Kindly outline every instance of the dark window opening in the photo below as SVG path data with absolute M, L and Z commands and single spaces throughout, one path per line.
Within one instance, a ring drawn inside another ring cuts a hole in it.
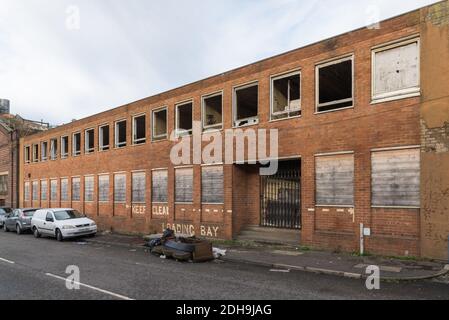
M 63 158 L 67 158 L 69 153 L 69 138 L 66 136 L 61 138 L 61 157 Z
M 318 67 L 319 86 L 318 99 L 318 112 L 322 112 L 334 110 L 353 106 L 353 63 L 352 58 L 344 61 L 331 64 L 326 66 Z
M 41 157 L 42 161 L 46 161 L 48 157 L 48 142 L 42 142 L 41 147 Z
M 145 115 L 141 115 L 143 116 L 136 117 L 134 118 L 133 131 L 133 143 L 136 144 L 144 144 L 146 141 L 146 119 Z
M 33 145 L 33 162 L 38 162 L 39 160 L 39 146 L 37 145 Z
M 126 121 L 120 121 L 122 122 L 117 122 L 115 128 L 115 144 L 117 148 L 121 148 L 126 146 Z
M 51 160 L 56 160 L 57 158 L 58 147 L 58 143 L 56 139 L 52 139 L 50 143 L 50 154 Z
M 299 73 L 297 74 L 283 76 L 273 79 L 272 87 L 273 89 L 272 96 L 272 120 L 277 120 L 301 115 L 301 77 Z
M 79 156 L 81 153 L 81 133 L 77 133 L 73 135 L 73 156 Z
M 234 124 L 236 127 L 253 124 L 257 124 L 258 120 L 258 86 L 257 84 L 235 90 L 235 122 Z
M 213 96 L 207 97 L 203 99 L 203 125 L 204 129 L 222 129 L 222 94 Z
M 100 151 L 104 151 L 109 150 L 110 146 L 110 128 L 108 124 L 107 126 L 100 127 L 100 134 L 99 132 L 100 138 Z
M 30 163 L 31 161 L 31 150 L 29 146 L 25 147 L 25 161 L 26 163 Z
M 85 152 L 88 153 L 93 153 L 95 149 L 94 142 L 95 136 L 94 129 L 90 129 L 85 132 Z
M 186 104 L 177 106 L 177 130 L 179 135 L 186 134 L 192 134 L 193 126 L 193 103 L 188 103 Z
M 167 138 L 167 109 L 162 109 L 164 110 L 154 111 L 153 114 L 153 140 L 163 140 Z

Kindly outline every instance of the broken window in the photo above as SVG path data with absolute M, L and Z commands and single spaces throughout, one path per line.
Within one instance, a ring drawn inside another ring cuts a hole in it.
M 152 172 L 152 202 L 155 203 L 167 203 L 168 201 L 168 171 L 166 170 L 158 170 Z
M 299 71 L 272 78 L 272 101 L 271 120 L 278 120 L 293 117 L 300 116 L 302 108 L 301 103 L 301 75 Z
M 222 125 L 223 121 L 222 112 L 223 98 L 222 93 L 215 94 L 203 97 L 202 101 L 203 111 L 202 109 L 203 117 L 203 127 L 205 130 L 210 129 L 222 129 Z
M 33 201 L 37 201 L 39 200 L 38 196 L 39 182 L 37 181 L 33 181 L 32 184 L 32 199 Z
M 115 175 L 114 176 L 114 202 L 117 203 L 125 203 L 126 201 L 126 174 L 117 174 Z
M 168 135 L 168 131 L 167 124 L 168 113 L 167 108 L 157 110 L 153 111 L 153 133 L 152 133 L 154 141 L 167 139 Z
M 420 207 L 420 149 L 406 149 L 404 150 L 378 151 L 372 153 L 372 205 L 382 207 Z
M 42 201 L 46 201 L 47 200 L 48 186 L 48 182 L 46 180 L 42 180 L 44 181 L 41 181 L 41 199 Z
M 42 161 L 46 161 L 48 157 L 48 142 L 42 142 L 41 145 L 41 157 Z
M 81 181 L 80 178 L 72 178 L 72 201 L 80 201 L 80 193 L 81 189 L 80 182 Z
M 319 206 L 354 206 L 354 154 L 345 154 L 343 155 L 326 155 L 316 157 L 316 204 Z
M 50 159 L 52 160 L 56 160 L 57 158 L 58 148 L 58 144 L 57 139 L 52 139 L 50 142 Z
M 178 203 L 193 203 L 193 168 L 181 168 L 175 170 L 175 201 Z
M 63 137 L 61 137 L 61 158 L 63 159 L 68 157 L 69 153 L 69 137 L 67 136 Z
M 146 116 L 144 115 L 140 115 L 142 116 L 137 116 L 133 118 L 133 144 L 137 145 L 140 144 L 144 144 L 146 141 Z
M 84 201 L 87 202 L 93 202 L 94 200 L 94 177 L 92 176 L 88 176 L 84 178 Z
M 126 146 L 127 142 L 126 136 L 127 126 L 126 120 L 121 120 L 123 121 L 116 122 L 115 125 L 115 147 L 117 148 L 121 148 Z
M 69 182 L 67 178 L 63 178 L 62 180 L 61 178 L 61 196 L 60 194 L 61 201 L 69 201 L 69 195 L 68 186 L 68 182 Z
M 50 183 L 50 201 L 56 201 L 57 199 L 57 195 L 58 181 L 56 180 L 51 180 Z
M 110 190 L 109 182 L 110 178 L 109 175 L 102 175 L 100 176 L 99 177 L 98 185 L 99 201 L 102 202 L 109 202 L 109 188 Z
M 202 191 L 202 203 L 209 204 L 220 204 L 224 203 L 224 175 L 222 166 L 212 166 L 208 167 L 202 167 L 202 185 L 201 187 Z
M 108 125 L 104 125 L 99 128 L 99 149 L 100 151 L 104 151 L 109 150 L 110 146 L 110 126 Z
M 73 145 L 73 149 L 72 152 L 73 156 L 79 156 L 81 153 L 81 133 L 75 133 L 74 132 L 72 141 Z
M 30 146 L 26 146 L 25 149 L 25 163 L 30 163 L 31 161 L 31 150 Z
M 419 46 L 419 38 L 410 40 L 376 49 L 373 52 L 373 100 L 394 99 L 418 95 L 420 92 L 420 69 Z
M 248 85 L 237 88 L 234 89 L 234 110 L 234 126 L 239 127 L 247 125 L 258 124 L 258 83 L 254 83 Z
M 316 76 L 318 82 L 317 87 L 317 112 L 324 112 L 346 108 L 353 106 L 353 56 L 330 62 L 317 66 L 316 71 L 317 75 Z
M 39 147 L 36 143 L 34 146 L 33 144 L 33 162 L 38 162 L 39 160 Z
M 136 172 L 132 174 L 132 202 L 135 203 L 139 204 L 145 203 L 146 199 L 145 195 L 146 189 L 146 176 L 145 172 Z
M 95 150 L 95 133 L 94 129 L 89 129 L 85 131 L 85 152 L 86 154 L 93 153 Z
M 25 182 L 24 187 L 24 199 L 25 201 L 29 201 L 30 199 L 30 182 Z
M 191 102 L 182 104 L 176 106 L 176 126 L 177 134 L 180 135 L 188 134 L 192 134 L 193 130 L 193 104 L 194 103 Z

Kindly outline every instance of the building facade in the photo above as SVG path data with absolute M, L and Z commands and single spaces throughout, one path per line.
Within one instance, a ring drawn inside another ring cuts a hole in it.
M 422 169 L 427 157 L 438 157 L 440 164 L 446 159 L 448 149 L 434 150 L 423 145 L 423 132 L 428 132 L 428 122 L 423 122 L 423 103 L 434 100 L 430 94 L 433 74 L 441 71 L 430 64 L 434 57 L 429 54 L 436 41 L 442 54 L 448 55 L 447 37 L 441 36 L 443 30 L 447 31 L 448 1 L 381 22 L 379 28 L 364 28 L 256 63 L 22 139 L 20 199 L 22 206 L 43 207 L 73 207 L 93 217 L 103 229 L 132 233 L 159 232 L 169 226 L 177 231 L 211 238 L 228 239 L 236 238 L 249 228 L 274 229 L 282 236 L 284 229 L 297 234 L 300 244 L 320 248 L 368 252 L 392 255 L 446 257 L 449 213 L 442 210 L 443 215 L 425 216 L 428 200 L 422 189 L 422 175 L 434 174 Z M 242 146 L 234 136 L 231 150 L 212 149 L 213 142 L 224 140 L 231 129 L 246 136 L 248 144 Z M 256 159 L 248 146 L 264 141 L 271 147 L 278 136 L 278 154 L 274 157 L 268 152 Z M 433 94 L 441 97 L 441 114 L 447 118 L 448 81 L 446 73 L 441 90 Z M 173 154 L 185 155 L 174 137 L 181 137 L 190 144 L 184 164 L 173 161 Z M 430 225 L 438 223 L 439 250 L 426 250 L 433 235 Z M 277 172 L 268 176 L 260 175 L 268 159 L 279 161 Z M 198 144 L 201 152 L 213 158 L 213 163 L 194 160 Z M 242 162 L 237 156 L 242 149 L 246 149 Z M 434 124 L 437 132 L 441 121 L 439 117 Z M 447 70 L 447 61 L 439 63 Z

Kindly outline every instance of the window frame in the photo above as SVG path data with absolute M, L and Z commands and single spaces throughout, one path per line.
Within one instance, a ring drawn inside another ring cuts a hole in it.
M 82 144 L 81 139 L 82 141 L 82 135 L 80 131 L 72 133 L 72 155 L 73 157 L 77 157 L 81 156 L 82 150 Z M 79 152 L 76 152 L 75 147 L 76 149 L 76 143 L 75 136 L 76 136 L 79 135 L 79 141 L 80 147 Z
M 50 161 L 54 161 L 58 159 L 58 140 L 57 138 L 53 138 L 51 139 L 50 140 Z M 53 153 L 54 151 L 54 155 Z
M 169 202 L 169 170 L 167 169 L 161 168 L 159 169 L 153 169 L 151 172 L 151 203 L 154 204 L 168 204 Z M 157 201 L 154 200 L 154 193 L 155 195 L 154 188 L 154 174 L 157 172 L 166 172 L 167 176 L 167 184 L 165 192 L 166 192 L 166 200 L 165 202 Z
M 201 168 L 201 204 L 204 205 L 224 205 L 225 201 L 225 169 L 224 165 L 220 164 L 215 164 L 211 165 L 202 165 Z M 203 170 L 206 169 L 213 168 L 216 167 L 221 167 L 222 169 L 222 178 L 223 176 L 222 184 L 222 201 L 218 202 L 210 202 L 204 201 L 204 197 L 203 193 L 204 191 L 203 174 Z
M 39 184 L 40 190 L 40 200 L 43 201 L 48 201 L 48 180 L 44 179 L 42 179 Z M 43 185 L 45 185 L 45 194 L 43 191 Z
M 142 171 L 135 171 L 131 172 L 131 194 L 132 204 L 144 204 L 146 203 L 147 185 L 147 174 L 145 170 L 140 170 Z M 134 190 L 135 190 L 134 186 L 135 176 L 138 175 L 143 175 L 144 179 L 144 183 L 143 196 L 143 200 L 138 200 L 140 201 L 135 200 Z
M 25 145 L 24 160 L 25 164 L 30 164 L 32 159 L 32 150 L 31 145 L 27 145 L 26 147 Z
M 54 202 L 57 201 L 58 195 L 58 188 L 59 182 L 58 184 L 58 179 L 50 179 L 50 185 L 49 200 L 50 202 Z M 53 188 L 52 190 L 54 183 L 53 185 L 54 181 L 56 184 L 56 190 L 55 197 L 52 197 L 53 192 Z
M 421 39 L 419 35 L 415 35 L 408 37 L 389 42 L 373 47 L 371 51 L 371 104 L 375 104 L 392 101 L 421 96 L 421 49 Z M 375 95 L 376 64 L 376 54 L 384 52 L 406 46 L 413 43 L 417 43 L 418 69 L 417 67 L 418 81 L 418 86 L 411 88 L 398 90 L 393 92 Z
M 335 112 L 347 109 L 353 109 L 355 106 L 355 53 L 345 55 L 320 62 L 315 65 L 315 114 L 322 114 L 326 113 Z M 347 99 L 337 100 L 321 104 L 319 101 L 320 97 L 319 74 L 320 69 L 330 66 L 345 62 L 350 60 L 352 64 L 352 97 Z M 335 105 L 342 103 L 348 102 L 352 100 L 352 104 L 353 105 L 336 109 L 323 111 L 319 111 L 319 107 L 325 107 Z
M 127 173 L 125 172 L 121 172 L 119 173 L 114 173 L 113 176 L 113 203 L 116 204 L 126 204 L 127 202 Z M 124 176 L 124 200 L 119 200 L 121 201 L 116 200 L 116 185 L 117 187 L 116 178 L 120 176 Z
M 82 192 L 81 187 L 81 177 L 79 176 L 75 176 L 70 179 L 71 181 L 71 194 L 69 198 L 71 199 L 71 201 L 76 203 L 81 202 L 81 196 Z M 74 184 L 77 179 L 78 181 L 79 186 L 78 195 L 78 199 L 75 199 L 74 196 L 75 196 L 74 189 Z
M 98 147 L 100 152 L 104 152 L 110 150 L 111 146 L 111 144 L 110 137 L 111 139 L 110 130 L 110 124 L 108 123 L 109 124 L 104 124 L 99 126 L 98 129 L 98 136 L 99 142 Z M 108 130 L 107 130 L 109 134 L 108 145 L 103 145 L 103 130 L 101 130 L 105 128 L 108 127 Z
M 41 144 L 40 148 L 41 156 L 41 161 L 43 162 L 47 161 L 49 157 L 48 156 L 48 141 L 42 141 Z M 44 150 L 45 152 L 45 157 L 44 154 Z M 44 147 L 45 144 L 45 149 Z
M 85 175 L 84 178 L 84 189 L 83 187 L 84 202 L 89 203 L 91 203 L 95 201 L 95 176 L 93 175 Z M 92 182 L 91 195 L 91 200 L 88 200 L 87 193 L 88 189 L 86 188 L 88 179 L 90 180 L 91 178 Z
M 33 144 L 32 147 L 32 162 L 34 163 L 38 163 L 39 161 L 39 144 Z M 36 147 L 36 151 L 35 149 Z M 37 154 L 37 158 L 36 156 Z
M 24 184 L 24 201 L 30 201 L 31 199 L 31 181 L 25 181 Z
M 224 90 L 221 90 L 216 92 L 204 95 L 201 96 L 201 119 L 202 131 L 204 132 L 219 131 L 223 130 L 224 126 Z M 206 107 L 205 100 L 216 97 L 221 95 L 221 123 L 213 125 L 208 125 L 206 126 L 204 122 L 205 121 Z
M 194 114 L 194 101 L 193 99 L 189 99 L 175 104 L 175 132 L 177 137 L 186 136 L 190 136 L 193 134 Z M 192 128 L 193 129 L 187 130 L 180 128 L 180 124 L 179 109 L 182 107 L 189 105 L 190 103 L 192 106 Z M 184 133 L 182 134 L 181 129 Z
M 64 135 L 66 136 L 61 136 L 60 140 L 60 144 L 61 148 L 60 149 L 61 159 L 66 159 L 69 157 L 70 151 L 70 139 L 68 135 Z M 63 153 L 65 148 L 67 148 L 67 153 Z M 65 138 L 66 140 L 67 138 L 67 143 L 63 143 Z M 64 149 L 63 147 L 64 145 Z
M 70 198 L 70 193 L 69 189 L 70 179 L 67 177 L 62 177 L 59 184 L 60 200 L 62 202 L 70 202 L 71 196 Z M 63 193 L 63 186 L 65 183 L 66 193 Z
M 174 168 L 175 180 L 175 185 L 174 196 L 175 204 L 189 204 L 189 205 L 194 203 L 194 187 L 195 183 L 194 174 L 195 174 L 194 167 L 190 166 L 185 166 L 187 167 L 180 167 Z M 178 195 L 177 190 L 178 190 L 177 177 L 178 177 L 177 172 L 184 170 L 191 170 L 192 172 L 192 200 L 190 201 L 184 202 L 186 201 L 178 201 L 177 198 Z
M 110 174 L 99 174 L 98 177 L 98 184 L 97 188 L 98 192 L 98 202 L 102 204 L 109 203 L 110 201 L 110 182 L 111 184 Z M 102 177 L 107 177 L 107 182 L 108 186 L 107 191 L 107 200 L 102 200 L 103 198 L 101 197 L 102 193 L 100 190 L 102 183 L 101 184 Z
M 147 137 L 147 120 L 146 113 L 141 113 L 132 116 L 132 144 L 135 146 L 142 145 L 146 143 Z M 145 118 L 144 128 L 145 132 L 145 133 L 143 138 L 136 139 L 137 129 L 136 120 L 143 117 Z
M 250 82 L 233 87 L 232 92 L 232 100 L 233 128 L 241 128 L 255 125 L 259 124 L 259 113 L 260 109 L 259 107 L 260 93 L 260 89 L 259 80 L 254 81 Z M 257 115 L 253 117 L 241 119 L 237 119 L 238 112 L 237 97 L 237 92 L 241 90 L 252 88 L 253 87 L 257 87 L 258 96 L 257 103 Z M 248 121 L 248 123 L 244 125 L 237 126 L 237 121 Z M 249 121 L 253 120 L 253 122 Z
M 95 128 L 89 128 L 84 130 L 84 153 L 87 154 L 91 154 L 95 152 Z M 89 138 L 89 132 L 93 132 L 93 144 L 94 144 L 92 148 L 89 148 L 90 139 Z
M 126 147 L 127 145 L 127 119 L 122 119 L 120 120 L 116 120 L 114 123 L 114 148 L 117 149 L 121 149 Z M 120 123 L 125 123 L 125 141 L 119 143 L 119 134 L 118 127 Z
M 277 74 L 270 76 L 270 122 L 282 121 L 290 119 L 301 118 L 303 113 L 302 114 L 303 108 L 303 100 L 302 96 L 303 96 L 302 72 L 302 68 L 297 68 L 289 71 Z M 274 81 L 294 76 L 299 74 L 300 80 L 300 87 L 299 85 L 300 92 L 300 104 L 301 108 L 297 111 L 293 111 L 289 110 L 288 112 L 280 113 L 278 115 L 285 114 L 289 115 L 286 118 L 276 119 L 272 119 L 275 115 L 273 111 L 274 105 Z M 290 114 L 296 112 L 300 112 L 300 115 L 292 116 Z
M 168 130 L 169 113 L 168 108 L 169 107 L 166 106 L 155 109 L 153 109 L 151 113 L 151 130 L 152 142 L 156 142 L 168 140 L 168 134 L 169 128 Z M 161 112 L 166 110 L 166 133 L 164 134 L 159 135 L 155 135 L 155 118 L 156 120 L 155 114 Z

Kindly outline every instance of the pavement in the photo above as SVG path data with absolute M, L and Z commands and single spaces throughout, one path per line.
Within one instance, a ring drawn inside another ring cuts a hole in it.
M 429 280 L 410 282 L 382 282 L 379 290 L 368 290 L 364 280 L 339 277 L 332 275 L 283 270 L 283 272 L 262 266 L 243 263 L 218 260 L 206 263 L 181 263 L 168 259 L 162 259 L 150 254 L 146 248 L 139 246 L 144 242 L 133 237 L 106 235 L 90 239 L 59 242 L 48 238 L 35 239 L 31 234 L 19 235 L 0 231 L 0 299 L 13 300 L 74 300 L 123 300 L 127 299 L 150 300 L 214 300 L 218 301 L 233 300 L 354 300 L 399 300 L 430 299 L 449 300 L 449 279 Z M 66 288 L 67 268 L 74 266 L 79 269 L 79 290 L 70 290 Z
M 299 271 L 333 275 L 357 279 L 363 279 L 371 275 L 367 271 L 368 266 L 377 266 L 380 271 L 381 280 L 388 281 L 411 281 L 438 278 L 449 274 L 449 264 L 441 261 L 420 260 L 408 258 L 397 258 L 374 256 L 361 256 L 339 253 L 306 250 L 289 246 L 281 246 L 253 244 L 246 242 L 242 244 L 235 242 L 231 244 L 217 244 L 213 246 L 226 251 L 226 255 L 220 258 L 222 261 L 250 264 L 280 270 Z M 97 243 L 143 249 L 146 242 L 142 237 L 106 233 L 95 238 L 85 240 Z

